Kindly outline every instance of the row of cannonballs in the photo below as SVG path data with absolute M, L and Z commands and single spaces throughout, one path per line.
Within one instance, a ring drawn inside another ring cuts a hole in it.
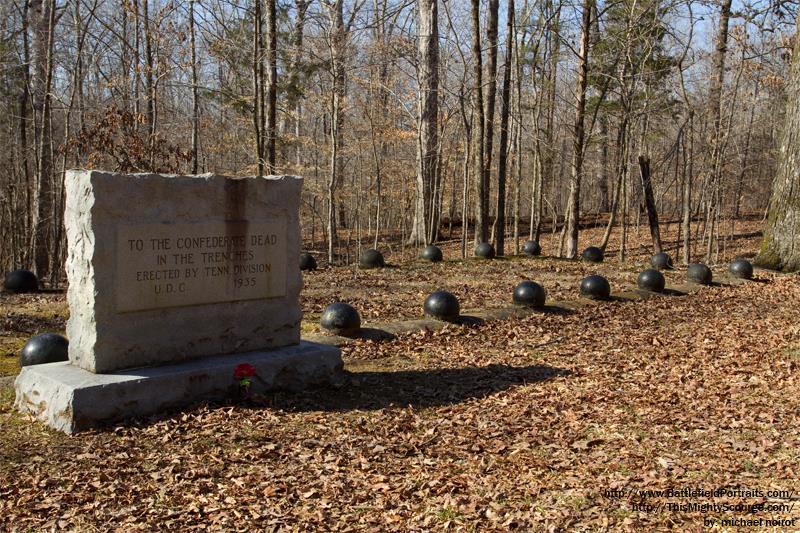
M 68 340 L 63 336 L 53 333 L 43 333 L 28 340 L 20 354 L 20 366 L 58 362 L 68 360 Z M 338 302 L 328 305 L 321 316 L 321 326 L 332 333 L 345 336 L 357 335 L 361 326 L 361 320 L 357 311 L 349 304 Z M 446 321 L 456 321 L 460 315 L 460 305 L 456 296 L 444 290 L 439 290 L 428 295 L 423 305 L 424 315 Z M 673 268 L 672 258 L 667 253 L 659 253 L 650 258 L 653 268 L 645 270 L 638 275 L 637 286 L 641 289 L 654 292 L 663 292 L 666 280 L 660 270 Z M 545 288 L 532 281 L 522 281 L 513 289 L 512 300 L 514 304 L 534 309 L 543 307 L 546 299 Z M 16 270 L 6 275 L 3 286 L 6 291 L 20 293 L 38 291 L 38 280 L 32 272 L 25 270 Z M 591 275 L 581 280 L 580 291 L 584 297 L 603 300 L 610 297 L 611 291 L 609 282 L 603 276 Z M 689 264 L 687 271 L 689 281 L 706 285 L 712 282 L 712 271 L 705 264 Z M 753 268 L 749 260 L 737 259 L 729 265 L 730 274 L 740 278 L 751 279 L 753 275 Z M 362 256 L 361 265 L 376 265 L 382 268 L 385 264 L 381 253 L 375 250 L 367 250 Z M 434 262 L 442 260 L 442 251 L 437 247 L 431 244 L 422 251 L 423 258 Z M 583 253 L 584 260 L 601 263 L 604 257 L 601 249 L 589 246 Z M 300 267 L 306 270 L 316 268 L 316 262 L 311 254 L 302 254 Z M 540 247 L 534 240 L 525 243 L 525 252 L 531 255 L 539 255 Z M 494 255 L 494 249 L 487 243 L 482 243 L 476 250 L 476 256 L 479 252 Z
M 352 306 L 343 302 L 335 302 L 325 308 L 320 319 L 320 327 L 334 334 L 349 337 L 357 336 L 361 328 L 361 319 L 357 310 Z M 460 316 L 460 304 L 458 298 L 448 291 L 438 290 L 429 294 L 423 304 L 423 311 L 425 315 L 439 320 L 451 322 L 457 321 Z M 640 289 L 652 292 L 663 292 L 666 280 L 660 270 L 673 268 L 672 258 L 667 253 L 658 253 L 651 258 L 651 264 L 654 268 L 644 270 L 637 276 L 637 285 Z M 516 285 L 512 293 L 512 300 L 515 305 L 536 309 L 544 307 L 546 298 L 546 291 L 540 284 L 527 280 Z M 605 277 L 598 275 L 591 275 L 581 279 L 580 292 L 582 296 L 597 300 L 604 300 L 609 298 L 611 294 L 610 284 Z M 692 282 L 707 285 L 712 283 L 712 272 L 705 264 L 690 264 L 687 270 L 687 279 Z M 752 279 L 753 268 L 749 260 L 738 259 L 729 264 L 729 270 L 734 276 L 744 279 Z

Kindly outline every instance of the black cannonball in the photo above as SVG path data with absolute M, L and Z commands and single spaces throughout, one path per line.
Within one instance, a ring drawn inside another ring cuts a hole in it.
M 490 243 L 482 242 L 476 246 L 474 253 L 476 257 L 484 259 L 491 259 L 495 258 L 495 249 Z
M 546 295 L 544 288 L 537 283 L 530 281 L 522 281 L 514 288 L 512 297 L 514 304 L 532 308 L 540 308 L 544 306 Z
M 523 247 L 523 251 L 526 255 L 535 256 L 539 256 L 541 253 L 541 248 L 540 244 L 536 241 L 532 240 L 529 240 L 524 243 Z
M 752 279 L 753 275 L 753 266 L 748 260 L 744 259 L 737 259 L 730 263 L 729 268 L 729 272 L 734 276 L 738 278 L 745 279 Z
M 585 296 L 591 299 L 595 299 L 600 300 L 609 298 L 611 291 L 609 283 L 603 276 L 597 275 L 591 275 L 586 277 L 581 281 L 580 290 L 581 295 Z
M 452 321 L 458 318 L 460 314 L 460 306 L 457 297 L 451 293 L 443 290 L 437 290 L 428 295 L 424 303 L 424 314 L 440 320 L 448 321 Z
M 38 290 L 38 280 L 35 274 L 31 271 L 19 269 L 11 272 L 6 275 L 3 286 L 7 291 L 19 293 L 34 292 Z
M 300 258 L 300 270 L 307 271 L 316 270 L 317 266 L 316 260 L 311 254 L 307 253 L 301 253 Z
M 24 346 L 20 354 L 19 361 L 21 367 L 49 363 L 64 361 L 68 361 L 68 340 L 63 336 L 53 333 L 45 333 L 35 336 L 29 339 Z
M 365 269 L 378 268 L 383 268 L 385 265 L 384 257 L 378 250 L 368 249 L 362 252 L 359 263 L 360 267 Z
M 439 262 L 443 260 L 443 255 L 442 250 L 437 246 L 432 244 L 425 247 L 422 251 L 420 255 L 422 259 L 432 262 Z
M 604 252 L 599 248 L 594 246 L 590 246 L 583 251 L 582 256 L 583 259 L 590 262 L 597 263 L 603 262 L 604 258 Z
M 664 291 L 665 285 L 665 278 L 657 269 L 646 269 L 639 274 L 637 280 L 637 284 L 640 289 L 659 293 Z
M 712 272 L 705 264 L 697 263 L 695 264 L 689 264 L 687 271 L 687 277 L 690 282 L 692 282 L 704 285 L 710 285 L 712 282 Z
M 342 302 L 336 302 L 329 305 L 324 309 L 320 319 L 320 324 L 322 328 L 329 331 L 334 334 L 348 337 L 357 335 L 361 327 L 361 321 L 360 316 L 356 309 L 350 305 Z
M 650 262 L 653 268 L 660 270 L 671 269 L 673 268 L 673 262 L 672 257 L 668 254 L 664 252 L 659 252 L 651 257 Z

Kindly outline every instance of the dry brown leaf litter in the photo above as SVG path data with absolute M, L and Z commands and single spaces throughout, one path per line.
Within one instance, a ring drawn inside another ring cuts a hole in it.
M 315 390 L 302 395 L 274 394 L 259 406 L 202 406 L 161 420 L 69 437 L 54 434 L 12 412 L 7 392 L 0 417 L 3 445 L 0 454 L 0 529 L 150 530 L 169 527 L 184 530 L 488 530 L 702 530 L 702 512 L 633 511 L 634 498 L 608 498 L 603 491 L 624 487 L 645 489 L 741 487 L 800 490 L 800 407 L 797 372 L 800 361 L 800 278 L 793 276 L 736 287 L 706 289 L 683 298 L 667 297 L 645 302 L 616 302 L 582 309 L 571 315 L 545 314 L 470 328 L 449 327 L 442 332 L 409 334 L 387 343 L 358 342 L 344 350 L 353 383 L 337 390 Z M 755 499 L 712 499 L 708 500 L 753 503 Z

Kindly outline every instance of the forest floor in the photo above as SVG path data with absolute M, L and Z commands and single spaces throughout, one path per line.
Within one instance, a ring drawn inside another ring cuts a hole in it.
M 703 288 L 686 296 L 611 302 L 577 308 L 573 313 L 546 313 L 466 327 L 450 325 L 440 331 L 407 333 L 382 343 L 358 340 L 342 348 L 349 379 L 343 387 L 296 394 L 276 393 L 249 404 L 198 405 L 187 411 L 69 437 L 52 431 L 13 410 L 13 390 L 0 387 L 0 530 L 150 530 L 163 528 L 229 530 L 562 530 L 701 531 L 707 519 L 723 530 L 721 520 L 763 520 L 751 530 L 770 530 L 767 520 L 784 520 L 775 531 L 800 530 L 800 322 L 800 277 L 759 273 L 759 282 Z M 525 277 L 543 282 L 551 299 L 577 297 L 577 280 L 590 271 L 608 275 L 613 286 L 631 286 L 649 255 L 643 250 L 621 265 L 612 258 L 600 266 L 544 258 L 454 262 L 435 265 L 388 260 L 396 266 L 378 271 L 327 268 L 307 275 L 302 305 L 311 315 L 334 298 L 357 304 L 367 321 L 419 316 L 424 295 L 441 286 L 462 296 L 462 308 L 507 306 L 512 285 Z M 42 330 L 62 330 L 67 311 L 62 294 L 1 296 L 3 360 L 11 360 L 27 337 Z M 757 230 L 742 223 L 740 236 L 731 239 L 719 261 L 754 255 L 758 242 Z M 648 493 L 666 489 L 696 491 L 692 494 Z M 682 271 L 668 274 L 668 281 L 683 281 Z M 4 362 L 5 374 L 15 374 L 14 364 Z

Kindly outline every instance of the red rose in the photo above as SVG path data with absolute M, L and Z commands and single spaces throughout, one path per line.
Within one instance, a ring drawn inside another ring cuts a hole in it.
M 245 379 L 253 377 L 256 373 L 256 369 L 252 364 L 244 363 L 237 366 L 234 371 L 234 378 L 237 380 Z

